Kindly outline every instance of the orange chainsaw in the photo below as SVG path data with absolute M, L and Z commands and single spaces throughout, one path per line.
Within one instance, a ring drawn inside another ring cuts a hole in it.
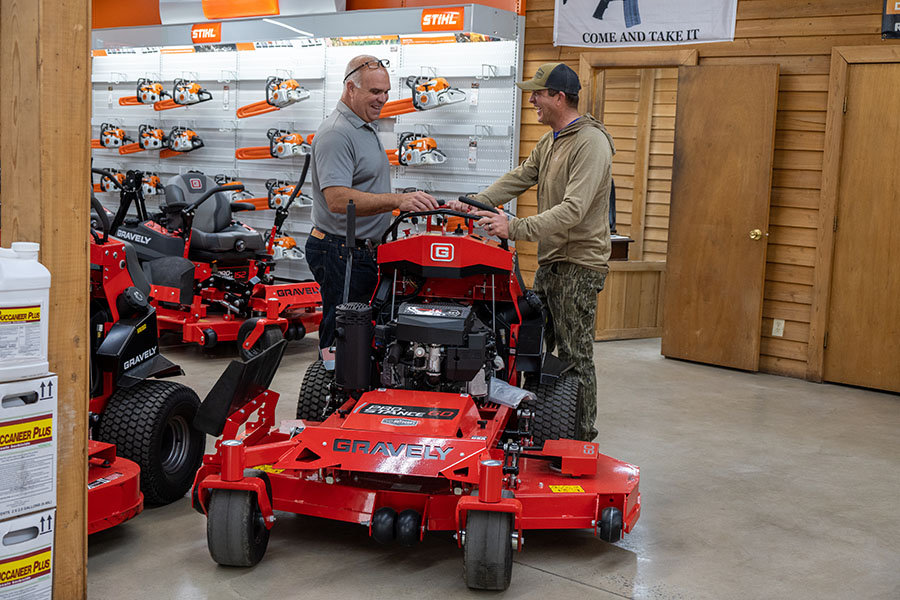
M 108 192 L 114 192 L 121 188 L 125 180 L 125 174 L 116 169 L 110 168 L 104 170 L 115 178 L 115 184 L 110 178 L 105 175 L 101 176 L 99 183 L 93 184 L 93 193 Z
M 203 147 L 204 143 L 197 133 L 187 128 L 176 126 L 168 133 L 166 148 L 160 152 L 160 158 L 168 158 L 196 150 Z
M 171 95 L 165 91 L 161 82 L 151 80 L 147 78 L 142 78 L 138 80 L 135 96 L 130 96 L 119 98 L 119 104 L 123 106 L 153 105 Z
M 294 192 L 295 184 L 290 182 L 274 179 L 269 179 L 266 183 L 266 188 L 268 193 L 267 204 L 269 209 L 278 209 L 282 207 L 288 207 L 291 194 Z M 312 198 L 304 193 L 299 192 L 291 203 L 297 202 L 299 206 L 312 206 Z
M 157 173 L 145 172 L 143 176 L 141 185 L 143 194 L 145 196 L 149 196 L 162 194 L 164 191 L 164 187 L 161 182 L 160 178 Z
M 179 107 L 192 105 L 208 101 L 212 99 L 212 94 L 207 90 L 195 82 L 182 79 L 174 79 L 173 91 L 170 98 L 154 103 L 154 110 L 158 111 L 167 110 Z
M 245 118 L 259 115 L 281 109 L 311 97 L 309 91 L 304 88 L 294 79 L 283 79 L 271 76 L 266 80 L 266 100 L 250 104 L 239 108 L 236 113 L 238 118 Z
M 267 130 L 269 141 L 269 147 L 248 147 L 235 149 L 235 158 L 242 160 L 253 160 L 273 158 L 290 158 L 294 156 L 305 156 L 311 152 L 311 144 L 314 134 L 309 134 L 305 139 L 301 134 L 275 128 Z
M 144 124 L 140 124 L 138 132 L 139 141 L 137 142 L 125 145 L 119 148 L 119 153 L 124 155 L 131 154 L 148 150 L 159 150 L 166 147 L 167 138 L 164 131 L 152 125 Z
M 100 127 L 100 139 L 91 139 L 91 148 L 106 148 L 111 149 L 116 148 L 120 148 L 128 142 L 133 141 L 125 132 L 122 128 L 116 126 L 108 123 L 102 123 Z
M 440 164 L 444 163 L 447 159 L 446 155 L 438 149 L 435 139 L 424 135 L 405 132 L 400 135 L 397 149 L 386 150 L 390 164 L 394 165 L 411 166 L 419 165 Z
M 433 109 L 438 107 L 461 102 L 466 99 L 466 92 L 450 86 L 446 79 L 441 77 L 430 78 L 426 76 L 411 76 L 406 78 L 405 83 L 412 91 L 412 98 L 387 102 L 382 109 L 380 118 L 387 118 L 413 112 Z
M 268 198 L 254 198 L 251 192 L 248 191 L 245 185 L 245 189 L 231 192 L 230 202 L 235 203 L 244 203 L 253 205 L 255 210 L 266 210 L 268 207 Z M 233 185 L 240 185 L 244 186 L 243 182 L 224 174 L 216 174 L 213 178 L 218 186 Z

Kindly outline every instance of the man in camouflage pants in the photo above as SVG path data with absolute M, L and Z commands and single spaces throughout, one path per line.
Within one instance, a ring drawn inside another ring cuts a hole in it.
M 531 80 L 516 85 L 531 92 L 530 102 L 536 107 L 538 121 L 551 127 L 520 166 L 501 177 L 484 191 L 475 196 L 477 200 L 497 207 L 537 184 L 538 214 L 507 220 L 505 215 L 480 211 L 478 224 L 491 234 L 503 238 L 538 242 L 538 265 L 533 288 L 552 315 L 552 324 L 547 333 L 548 348 L 556 348 L 561 359 L 572 364 L 581 384 L 579 398 L 581 416 L 577 434 L 580 440 L 591 441 L 596 437 L 597 387 L 593 356 L 593 337 L 597 294 L 602 290 L 608 269 L 610 251 L 609 204 L 612 156 L 615 152 L 612 138 L 603 125 L 590 115 L 581 115 L 577 109 L 580 82 L 574 71 L 563 63 L 549 63 L 541 66 Z M 454 201 L 449 207 L 464 211 L 465 205 Z

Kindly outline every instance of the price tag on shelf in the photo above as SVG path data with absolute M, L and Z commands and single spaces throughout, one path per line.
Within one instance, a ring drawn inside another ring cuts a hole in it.
M 475 165 L 477 161 L 477 149 L 478 141 L 476 137 L 469 137 L 468 156 L 468 165 Z
M 478 106 L 478 101 L 480 84 L 477 82 L 472 82 L 472 88 L 469 94 L 469 102 L 471 106 Z

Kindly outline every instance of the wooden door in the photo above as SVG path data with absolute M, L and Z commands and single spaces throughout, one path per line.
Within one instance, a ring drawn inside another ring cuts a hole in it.
M 897 110 L 897 100 L 900 96 L 900 64 L 851 64 L 848 73 L 847 111 L 844 115 L 844 135 L 840 169 L 831 292 L 824 353 L 824 380 L 900 392 L 900 276 L 897 271 L 900 260 L 900 145 L 900 114 Z
M 753 371 L 758 369 L 768 221 L 778 88 L 778 65 L 725 65 L 717 66 L 679 67 L 677 106 L 662 343 L 664 356 Z

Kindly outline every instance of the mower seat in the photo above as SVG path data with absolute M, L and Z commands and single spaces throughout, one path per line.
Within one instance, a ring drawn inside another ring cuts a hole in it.
M 258 232 L 232 219 L 230 195 L 224 192 L 219 192 L 210 197 L 196 209 L 192 227 L 189 256 L 191 260 L 208 262 L 217 261 L 221 264 L 248 261 L 265 248 L 264 240 Z M 171 178 L 165 187 L 165 203 L 161 203 L 160 208 L 165 212 L 168 206 L 174 208 L 192 203 L 201 197 L 208 190 L 217 185 L 214 180 L 201 173 L 188 173 Z

